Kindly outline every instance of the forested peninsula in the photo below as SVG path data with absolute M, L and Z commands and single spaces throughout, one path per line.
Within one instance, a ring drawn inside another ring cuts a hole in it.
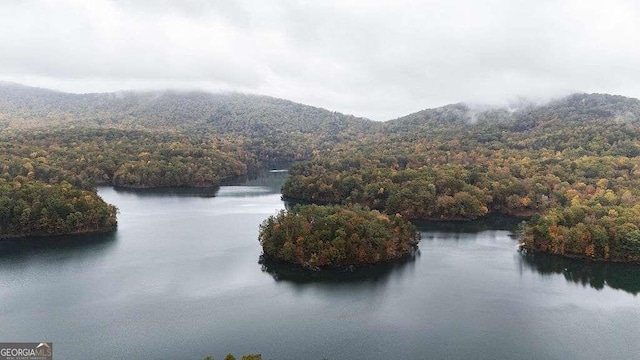
M 263 169 L 294 163 L 282 191 L 284 197 L 315 203 L 368 208 L 389 218 L 445 220 L 475 219 L 492 213 L 518 216 L 528 220 L 520 237 L 525 250 L 611 261 L 640 261 L 640 100 L 605 94 L 576 94 L 543 104 L 520 103 L 511 107 L 485 107 L 456 104 L 421 111 L 391 121 L 377 122 L 264 96 L 194 92 L 131 92 L 75 95 L 2 82 L 0 89 L 1 200 L 0 235 L 48 234 L 87 231 L 115 226 L 115 209 L 97 200 L 96 185 L 131 187 L 216 187 L 225 179 Z M 46 200 L 49 193 L 56 193 L 56 203 Z
M 259 240 L 263 248 L 265 257 L 299 265 L 314 270 L 318 270 L 325 267 L 333 267 L 370 264 L 395 261 L 411 254 L 417 249 L 419 234 L 414 226 L 398 214 L 390 216 L 360 206 L 314 205 L 297 205 L 289 210 L 283 210 L 264 221 L 260 228 Z

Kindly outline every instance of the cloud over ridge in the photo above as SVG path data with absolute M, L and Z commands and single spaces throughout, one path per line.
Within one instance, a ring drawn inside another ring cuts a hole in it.
M 583 1 L 458 0 L 454 1 L 305 1 L 279 0 L 267 2 L 256 0 L 224 1 L 186 0 L 96 0 L 89 2 L 76 0 L 6 1 L 1 5 L 0 20 L 7 30 L 0 33 L 3 56 L 0 60 L 0 79 L 76 92 L 86 92 L 167 88 L 241 91 L 275 96 L 379 120 L 385 120 L 424 108 L 455 102 L 502 103 L 519 96 L 545 98 L 576 91 L 617 93 L 640 98 L 640 20 L 640 4 L 632 1 L 616 0 L 607 2 Z

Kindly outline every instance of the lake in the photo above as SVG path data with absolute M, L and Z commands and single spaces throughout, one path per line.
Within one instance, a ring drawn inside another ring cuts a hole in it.
M 421 223 L 420 253 L 403 263 L 357 269 L 352 272 L 309 273 L 289 266 L 258 263 L 261 249 L 257 239 L 259 223 L 285 206 L 278 191 L 287 173 L 267 173 L 256 179 L 220 188 L 217 192 L 184 190 L 126 191 L 105 187 L 99 189 L 100 196 L 120 209 L 118 230 L 114 234 L 0 241 L 0 341 L 53 342 L 55 359 L 203 359 L 207 354 L 221 360 L 228 351 L 236 354 L 261 353 L 264 359 L 284 360 L 395 359 L 627 359 L 640 357 L 640 266 L 596 264 L 541 255 L 523 255 L 516 250 L 513 221 L 490 221 L 447 224 Z

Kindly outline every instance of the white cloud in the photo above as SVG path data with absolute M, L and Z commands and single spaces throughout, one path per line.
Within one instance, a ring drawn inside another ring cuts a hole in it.
M 131 88 L 201 88 L 211 90 L 234 90 L 266 94 L 379 120 L 401 116 L 413 111 L 460 101 L 498 103 L 520 96 L 545 97 L 574 91 L 605 92 L 640 97 L 640 46 L 640 5 L 633 1 L 538 1 L 502 0 L 414 1 L 276 0 L 267 2 L 258 0 L 222 1 L 190 0 L 93 0 L 31 1 L 3 2 L 0 6 L 0 21 L 7 30 L 0 32 L 0 79 L 76 92 L 120 90 Z

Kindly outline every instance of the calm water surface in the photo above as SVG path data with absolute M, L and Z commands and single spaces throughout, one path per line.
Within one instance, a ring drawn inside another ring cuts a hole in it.
M 101 197 L 120 208 L 118 232 L 110 235 L 66 237 L 0 242 L 0 341 L 53 341 L 55 359 L 200 359 L 209 354 L 220 360 L 228 351 L 237 354 L 260 352 L 264 359 L 629 359 L 640 357 L 640 268 L 631 266 L 591 264 L 545 256 L 524 256 L 517 252 L 509 223 L 493 222 L 448 225 L 422 224 L 421 251 L 414 259 L 405 263 L 344 272 L 309 274 L 291 267 L 259 264 L 258 225 L 283 206 L 278 189 L 286 174 L 273 173 L 237 186 L 224 186 L 216 193 L 184 191 L 154 191 L 134 192 L 100 188 Z

